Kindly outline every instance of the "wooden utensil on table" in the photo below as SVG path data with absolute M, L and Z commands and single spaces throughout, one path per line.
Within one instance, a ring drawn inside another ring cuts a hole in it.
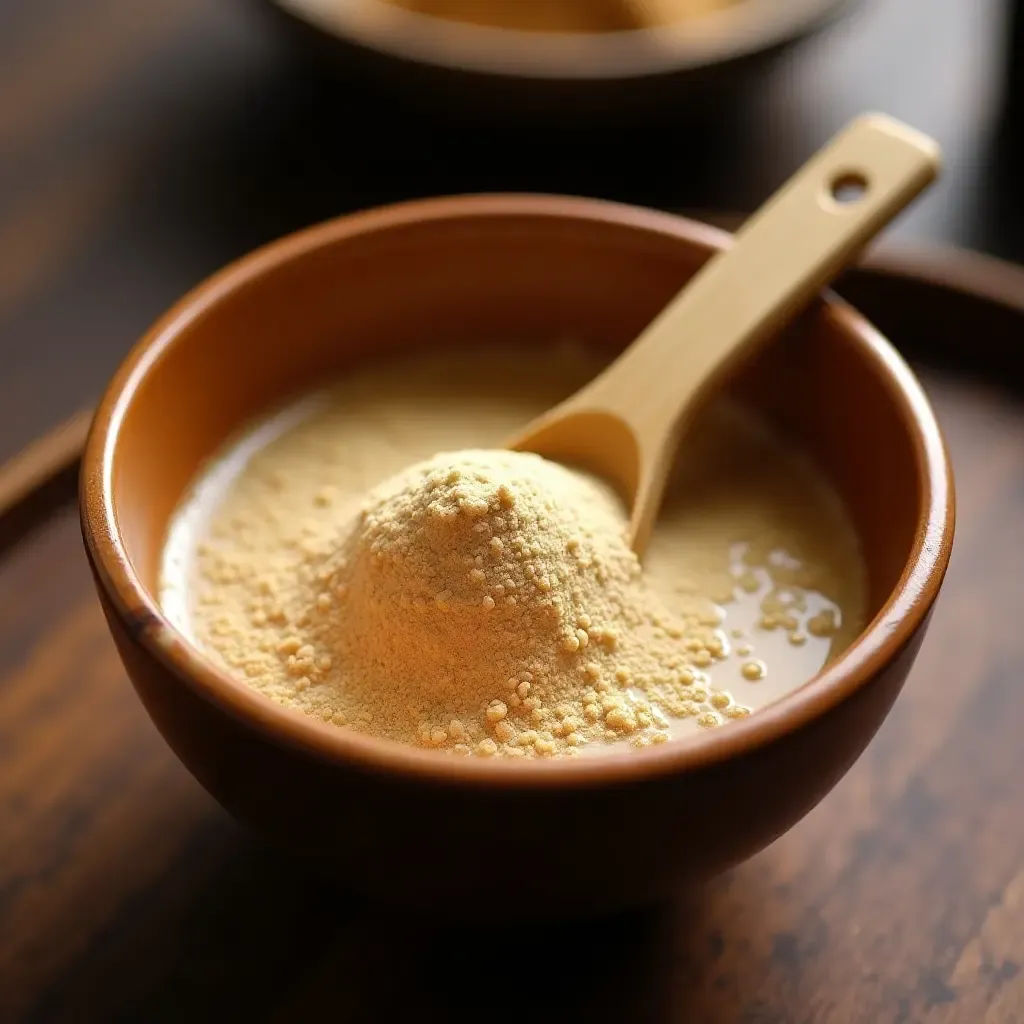
M 609 480 L 631 503 L 630 542 L 641 555 L 649 539 L 678 443 L 699 404 L 720 385 L 724 376 L 795 318 L 883 227 L 936 178 L 940 167 L 939 147 L 933 140 L 886 116 L 866 115 L 858 118 L 813 158 L 742 227 L 731 249 L 712 258 L 629 348 L 583 389 L 532 423 L 507 446 L 581 466 Z

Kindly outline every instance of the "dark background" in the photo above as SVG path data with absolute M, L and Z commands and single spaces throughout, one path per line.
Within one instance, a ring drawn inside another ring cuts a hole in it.
M 563 126 L 546 136 L 524 133 L 495 115 L 471 126 L 380 99 L 365 83 L 327 74 L 298 58 L 254 0 L 0 0 L 0 459 L 96 396 L 119 359 L 142 330 L 181 293 L 224 262 L 279 234 L 344 211 L 413 196 L 497 189 L 560 191 L 622 199 L 679 210 L 750 210 L 849 118 L 867 108 L 887 111 L 936 136 L 945 147 L 948 168 L 943 183 L 893 229 L 896 237 L 957 242 L 1013 258 L 1024 256 L 1024 235 L 1011 152 L 1013 117 L 1003 109 L 1010 73 L 1007 6 L 1000 0 L 863 0 L 827 32 L 785 55 L 738 100 L 698 86 L 699 117 L 660 103 L 648 122 L 627 128 Z

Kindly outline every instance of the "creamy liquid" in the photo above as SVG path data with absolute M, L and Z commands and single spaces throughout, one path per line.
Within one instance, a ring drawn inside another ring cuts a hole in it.
M 267 645 L 273 626 L 258 609 L 272 610 L 274 597 L 253 593 L 252 581 L 223 567 L 241 564 L 256 551 L 285 569 L 308 538 L 329 532 L 343 507 L 359 500 L 371 486 L 438 451 L 497 447 L 526 422 L 577 389 L 600 365 L 573 348 L 553 352 L 515 351 L 442 353 L 378 364 L 276 412 L 236 437 L 207 465 L 173 519 L 164 551 L 160 599 L 167 616 L 193 642 L 244 680 L 249 674 L 248 635 L 228 641 L 228 623 L 254 618 L 250 643 Z M 671 611 L 685 614 L 696 606 L 715 609 L 723 655 L 701 669 L 709 695 L 724 690 L 735 704 L 756 711 L 809 680 L 854 639 L 864 622 L 865 580 L 855 535 L 839 501 L 809 462 L 752 416 L 724 402 L 709 412 L 685 439 L 644 564 L 645 575 Z M 317 715 L 313 698 L 282 680 L 258 687 L 270 698 Z M 695 733 L 700 727 L 694 717 L 658 717 L 673 737 Z M 581 752 L 630 748 L 624 743 L 595 742 Z

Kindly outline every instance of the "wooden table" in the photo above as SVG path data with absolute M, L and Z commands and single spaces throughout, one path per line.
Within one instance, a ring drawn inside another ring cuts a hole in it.
M 344 880 L 318 876 L 235 826 L 170 755 L 127 685 L 94 600 L 71 507 L 0 559 L 0 1021 L 408 1020 L 491 1019 L 735 1022 L 952 1022 L 1002 1024 L 1024 1021 L 1024 693 L 1020 681 L 1024 636 L 1015 614 L 1024 596 L 1024 407 L 1013 379 L 972 378 L 929 357 L 931 341 L 955 346 L 973 322 L 938 318 L 915 336 L 922 374 L 951 442 L 960 491 L 960 528 L 949 581 L 917 668 L 886 725 L 853 771 L 817 810 L 767 851 L 677 904 L 606 921 L 506 929 L 498 910 L 485 925 L 463 930 L 405 918 L 345 895 Z M 474 188 L 559 188 L 688 209 L 751 206 L 847 117 L 864 107 L 883 107 L 940 136 L 950 153 L 947 182 L 900 226 L 902 238 L 962 241 L 1013 256 L 1024 256 L 1024 233 L 1006 171 L 1015 154 L 1000 123 L 1000 5 L 993 0 L 869 0 L 855 17 L 784 61 L 701 158 L 682 141 L 652 148 L 642 174 L 614 159 L 461 160 L 437 127 L 407 120 L 408 135 L 375 149 L 355 127 L 362 96 L 295 64 L 249 9 L 229 0 L 39 0 L 0 6 L 0 459 L 93 398 L 133 338 L 174 297 L 225 260 L 276 234 L 334 213 L 409 195 Z M 913 328 L 876 293 L 877 318 L 900 339 Z

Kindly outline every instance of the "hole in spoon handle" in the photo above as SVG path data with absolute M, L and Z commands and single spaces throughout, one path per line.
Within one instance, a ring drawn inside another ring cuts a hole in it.
M 829 195 L 834 202 L 842 206 L 850 205 L 862 201 L 867 195 L 871 187 L 870 177 L 865 173 L 860 171 L 841 171 L 834 175 L 830 183 L 828 191 Z

